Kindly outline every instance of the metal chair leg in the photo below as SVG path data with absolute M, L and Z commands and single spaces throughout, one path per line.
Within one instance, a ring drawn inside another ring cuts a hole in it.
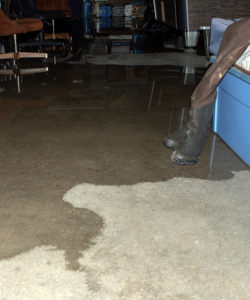
M 13 36 L 14 50 L 15 56 L 18 52 L 17 43 L 17 37 L 15 33 Z
M 56 39 L 55 32 L 55 22 L 53 18 L 52 21 L 52 29 L 53 39 Z
M 17 78 L 17 85 L 18 93 L 20 93 L 20 75 L 17 75 L 16 80 Z

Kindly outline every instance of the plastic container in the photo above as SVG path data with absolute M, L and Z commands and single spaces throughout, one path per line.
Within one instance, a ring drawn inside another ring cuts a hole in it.
M 112 19 L 110 18 L 100 18 L 100 27 L 103 28 L 110 28 L 112 24 Z
M 125 18 L 123 17 L 115 17 L 114 15 L 113 20 L 113 27 L 121 27 L 119 28 L 125 27 Z
M 83 28 L 84 34 L 91 34 L 92 32 L 92 26 L 91 19 L 89 18 L 85 19 L 87 18 L 83 18 Z
M 125 16 L 128 17 L 132 17 L 132 4 L 128 5 L 125 5 Z
M 92 9 L 91 2 L 89 1 L 83 1 L 83 18 L 91 17 Z M 89 13 L 88 11 L 89 9 Z
M 108 5 L 104 6 L 100 6 L 99 10 L 99 14 L 101 18 L 111 17 L 110 16 L 112 15 L 110 6 L 106 6 Z
M 118 6 L 113 6 L 112 10 L 114 18 L 115 17 L 121 17 L 125 15 L 125 6 L 117 5 Z

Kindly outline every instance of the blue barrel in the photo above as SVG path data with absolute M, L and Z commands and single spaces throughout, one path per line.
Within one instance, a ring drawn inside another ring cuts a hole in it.
M 112 15 L 111 8 L 108 6 L 100 6 L 100 16 L 101 18 L 105 18 L 106 16 L 109 17 Z
M 91 17 L 92 8 L 91 3 L 90 1 L 83 1 L 83 18 Z M 89 14 L 88 12 L 89 9 Z M 90 10 L 89 8 L 90 6 Z M 88 17 L 87 15 L 88 13 Z
M 111 18 L 100 18 L 100 27 L 103 28 L 110 28 L 112 24 L 112 22 Z
M 84 34 L 91 34 L 92 32 L 92 25 L 91 20 L 92 19 L 88 18 L 89 19 L 83 18 L 83 28 Z

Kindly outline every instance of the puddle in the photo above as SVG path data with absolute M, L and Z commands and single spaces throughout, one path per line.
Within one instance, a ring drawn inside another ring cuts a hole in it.
M 190 97 L 206 70 L 204 67 L 194 68 L 169 65 L 156 66 L 148 65 L 139 66 L 123 65 L 101 65 L 87 64 L 83 65 L 59 64 L 51 67 L 48 73 L 23 76 L 20 95 L 16 90 L 16 86 L 7 81 L 2 82 L 2 87 L 6 89 L 1 94 L 1 122 L 0 129 L 2 150 L 9 159 L 22 162 L 30 165 L 30 156 L 35 162 L 39 157 L 44 163 L 42 170 L 47 174 L 60 174 L 67 179 L 68 175 L 45 169 L 52 164 L 56 168 L 55 162 L 66 159 L 68 167 L 72 172 L 76 169 L 83 174 L 78 181 L 86 181 L 101 184 L 130 184 L 138 182 L 167 180 L 177 176 L 210 179 L 227 179 L 233 176 L 230 172 L 249 169 L 220 138 L 210 131 L 203 154 L 198 165 L 187 167 L 175 165 L 169 160 L 172 151 L 161 144 L 164 137 L 185 125 L 188 119 L 190 101 Z M 88 169 L 93 167 L 80 162 L 87 157 L 91 161 L 96 161 L 95 166 L 100 172 L 95 174 Z

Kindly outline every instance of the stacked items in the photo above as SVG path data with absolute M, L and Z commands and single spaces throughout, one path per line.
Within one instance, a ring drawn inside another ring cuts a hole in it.
M 113 19 L 113 26 L 116 27 L 123 27 L 132 28 L 132 4 L 128 5 L 114 5 L 112 9 Z

